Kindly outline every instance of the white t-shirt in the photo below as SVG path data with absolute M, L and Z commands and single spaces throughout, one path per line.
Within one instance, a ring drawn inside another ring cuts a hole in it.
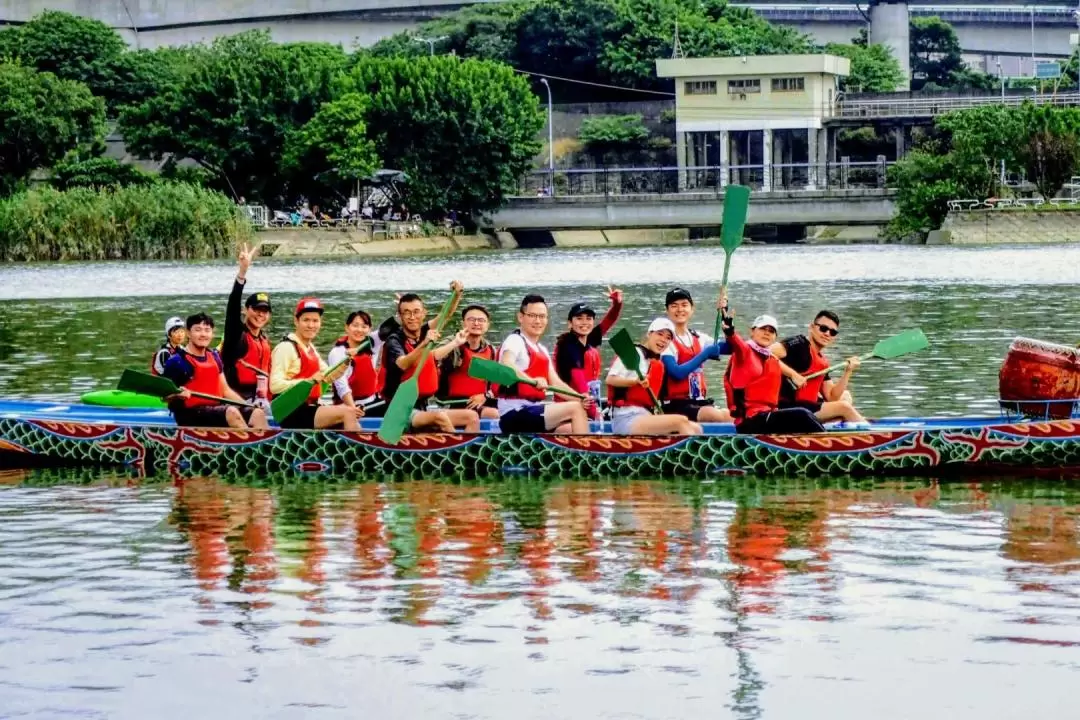
M 511 333 L 500 346 L 497 361 L 502 363 L 504 355 L 507 351 L 512 352 L 514 356 L 514 367 L 521 372 L 527 371 L 530 363 L 530 352 L 538 353 L 547 358 L 551 368 L 551 356 L 543 345 L 529 341 L 520 333 Z M 498 398 L 498 410 L 501 415 L 520 408 L 526 405 L 532 404 L 532 401 L 518 398 Z
M 608 378 L 614 377 L 623 379 L 638 380 L 638 374 L 633 370 L 626 367 L 620 358 L 616 357 L 614 362 L 607 374 Z M 611 407 L 612 417 L 620 417 L 626 415 L 633 415 L 648 414 L 649 411 L 639 407 L 633 406 L 622 406 L 618 407 Z M 649 366 L 641 347 L 636 347 L 639 359 L 639 368 L 643 376 L 647 376 Z
M 680 344 L 686 349 L 692 348 L 694 339 L 689 331 L 682 335 L 676 335 L 673 340 L 664 351 L 663 355 L 669 355 L 677 358 L 678 356 L 676 348 L 676 344 Z M 713 338 L 706 333 L 698 332 L 698 339 L 701 349 L 714 342 Z

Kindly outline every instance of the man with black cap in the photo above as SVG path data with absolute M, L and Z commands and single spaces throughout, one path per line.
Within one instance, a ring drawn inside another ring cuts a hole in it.
M 710 356 L 701 354 L 703 349 L 714 343 L 714 339 L 708 335 L 689 328 L 689 323 L 694 313 L 694 304 L 691 294 L 685 288 L 677 287 L 669 291 L 665 298 L 666 312 L 676 329 L 672 342 L 667 346 L 662 357 L 665 371 L 665 380 L 661 398 L 665 413 L 682 415 L 696 422 L 730 422 L 732 418 L 727 409 L 714 407 L 714 401 L 707 397 L 707 385 L 701 366 Z M 730 354 L 726 343 L 719 343 L 718 354 Z
M 268 380 L 271 367 L 272 349 L 265 330 L 271 318 L 272 309 L 268 293 L 250 293 L 245 304 L 246 311 L 241 315 L 240 300 L 246 281 L 246 274 L 256 253 L 245 244 L 239 254 L 239 267 L 232 290 L 227 303 L 224 333 L 220 350 L 226 378 L 230 386 L 240 395 L 250 401 L 260 401 L 265 406 L 269 401 Z
M 573 390 L 588 395 L 590 382 L 599 381 L 601 370 L 600 347 L 606 334 L 617 321 L 623 306 L 622 290 L 608 286 L 607 291 L 611 306 L 598 325 L 595 320 L 596 312 L 589 304 L 582 302 L 574 304 L 568 312 L 568 330 L 556 338 L 554 349 L 554 358 L 557 375 Z M 599 416 L 598 406 L 592 405 L 589 414 L 596 420 Z M 562 397 L 556 397 L 557 401 L 568 400 Z

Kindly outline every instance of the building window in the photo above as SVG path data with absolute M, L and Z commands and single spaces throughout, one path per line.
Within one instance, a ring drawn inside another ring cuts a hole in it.
M 771 81 L 771 90 L 774 92 L 800 92 L 805 90 L 805 79 L 802 77 L 783 77 L 781 78 L 773 78 Z
M 686 81 L 684 84 L 684 95 L 715 95 L 717 92 L 717 83 L 713 80 L 708 81 Z
M 728 94 L 761 93 L 761 85 L 759 79 L 741 79 L 739 80 L 728 80 Z

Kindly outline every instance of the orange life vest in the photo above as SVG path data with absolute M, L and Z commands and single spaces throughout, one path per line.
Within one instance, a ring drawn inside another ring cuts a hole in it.
M 350 392 L 353 398 L 354 402 L 375 394 L 379 388 L 379 375 L 375 369 L 373 355 L 369 348 L 354 355 L 351 361 L 351 372 L 349 380 Z M 348 338 L 343 336 L 334 343 L 338 347 L 348 347 Z M 335 403 L 340 401 L 335 388 L 334 393 Z
M 439 381 L 437 364 L 431 352 L 429 352 L 422 367 L 418 368 L 416 364 L 402 373 L 400 382 L 404 383 L 419 371 L 418 385 L 418 403 L 436 394 Z M 382 354 L 382 359 L 378 372 L 377 385 L 381 395 L 386 388 L 386 345 L 384 344 Z M 408 338 L 403 338 L 403 348 L 406 354 L 412 353 L 419 346 L 419 342 Z
M 244 365 L 241 360 L 268 374 L 270 373 L 272 348 L 265 332 L 256 337 L 245 327 L 242 337 L 245 344 L 245 352 L 237 361 L 235 365 L 235 372 L 237 385 L 236 390 L 242 394 L 249 392 L 257 386 L 259 377 L 256 372 Z
M 822 387 L 825 379 L 824 375 L 808 380 L 804 386 L 796 390 L 795 397 L 796 401 L 809 402 L 815 402 L 819 401 Z M 815 347 L 812 342 L 808 343 L 811 361 L 810 365 L 804 374 L 811 374 L 825 369 L 829 367 L 828 361 L 821 355 Z
M 608 404 L 614 407 L 622 407 L 631 406 L 652 409 L 654 404 L 647 390 L 638 384 L 628 387 L 614 387 L 608 385 L 607 390 Z M 663 364 L 659 357 L 638 345 L 646 353 L 647 370 L 644 374 L 653 393 L 659 396 L 664 380 L 665 374 Z
M 445 383 L 447 399 L 456 399 L 469 398 L 475 395 L 487 393 L 488 387 L 487 381 L 471 377 L 468 372 L 473 357 L 479 357 L 490 361 L 495 361 L 495 349 L 493 345 L 486 343 L 479 350 L 473 350 L 466 344 L 461 347 L 462 362 L 446 375 Z
M 777 407 L 782 376 L 778 359 L 773 356 L 764 356 L 753 349 L 745 354 L 750 359 L 745 363 L 740 362 L 740 355 L 732 354 L 725 377 L 725 385 L 728 407 L 736 424 L 759 413 L 775 411 Z
M 703 372 L 699 368 L 682 380 L 676 380 L 669 377 L 666 384 L 664 399 L 669 400 L 692 399 L 701 399 L 707 397 L 707 386 Z M 696 331 L 690 329 L 691 343 L 688 348 L 675 336 L 672 341 L 675 348 L 677 363 L 681 365 L 695 358 L 702 350 L 702 344 L 700 336 Z M 691 380 L 692 376 L 699 387 L 700 398 L 691 398 Z
M 532 378 L 542 378 L 546 380 L 550 377 L 551 365 L 551 359 L 544 353 L 533 350 L 528 340 L 522 337 L 529 362 L 524 374 Z M 537 402 L 545 399 L 545 391 L 524 383 L 516 383 L 509 386 L 499 387 L 499 397 L 506 399 L 522 399 Z M 515 330 L 514 333 L 521 335 L 520 330 Z
M 193 378 L 181 387 L 190 391 L 219 396 L 221 388 L 221 375 L 223 368 L 223 364 L 216 351 L 207 348 L 206 355 L 199 357 L 191 354 L 182 349 L 178 349 L 176 353 L 183 356 L 193 369 Z M 182 401 L 183 406 L 188 409 L 203 406 L 212 406 L 217 405 L 218 401 L 197 397 L 191 397 Z
M 321 365 L 319 357 L 313 346 L 305 350 L 294 340 L 286 336 L 285 340 L 293 344 L 300 361 L 300 371 L 291 379 L 298 380 L 311 378 L 321 370 Z M 315 383 L 305 402 L 310 405 L 317 404 L 322 394 L 321 384 Z

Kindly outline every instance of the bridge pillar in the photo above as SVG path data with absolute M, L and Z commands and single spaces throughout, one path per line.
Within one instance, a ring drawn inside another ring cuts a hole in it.
M 763 165 L 762 190 L 766 192 L 771 191 L 772 185 L 772 162 L 773 140 L 773 132 L 770 128 L 762 130 L 763 144 Z
M 676 147 L 677 165 L 681 168 L 685 168 L 689 165 L 687 156 L 686 137 L 686 133 L 677 131 L 676 134 Z M 687 174 L 685 170 L 680 169 L 678 173 L 678 191 L 683 192 L 687 190 Z
M 910 21 L 908 3 L 904 0 L 874 0 L 869 8 L 870 23 L 869 42 L 873 44 L 882 44 L 889 48 L 899 63 L 903 72 L 903 81 L 897 86 L 896 91 L 908 91 L 910 87 L 910 48 L 909 27 Z
M 729 183 L 729 156 L 730 144 L 729 133 L 726 129 L 719 132 L 719 159 L 718 163 L 719 169 L 719 185 L 721 188 L 726 187 Z

